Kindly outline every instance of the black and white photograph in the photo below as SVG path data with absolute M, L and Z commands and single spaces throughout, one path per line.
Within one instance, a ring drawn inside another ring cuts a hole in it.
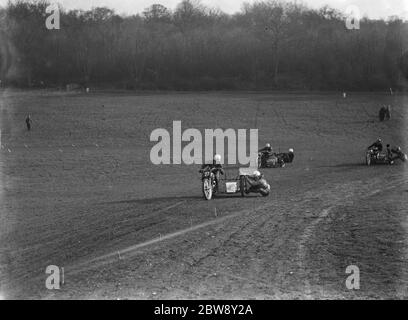
M 408 0 L 0 0 L 0 300 L 143 300 L 153 304 L 148 313 L 158 319 L 175 318 L 256 315 L 255 301 L 298 300 L 408 300 Z M 197 301 L 194 309 L 181 301 Z

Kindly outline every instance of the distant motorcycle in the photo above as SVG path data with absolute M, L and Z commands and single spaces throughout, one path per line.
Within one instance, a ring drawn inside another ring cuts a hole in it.
M 398 159 L 404 162 L 408 159 L 406 154 L 399 150 L 395 152 L 394 151 L 395 156 L 391 158 L 389 157 L 387 153 L 379 152 L 376 148 L 372 148 L 367 150 L 366 155 L 366 165 L 368 166 L 376 164 L 387 164 L 391 165 L 395 162 L 394 161 Z
M 277 154 L 269 152 L 262 152 L 258 153 L 258 157 L 257 162 L 258 168 L 279 168 L 285 167 L 287 163 L 292 163 L 294 158 L 294 152 L 292 148 L 290 148 L 288 153 L 277 153 Z
M 259 154 L 258 152 L 257 164 L 258 168 L 281 168 L 285 167 L 285 163 L 284 159 L 283 154 L 279 154 L 264 152 L 260 152 Z

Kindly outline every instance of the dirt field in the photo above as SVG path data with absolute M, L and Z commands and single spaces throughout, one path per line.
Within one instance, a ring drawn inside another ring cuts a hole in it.
M 1 91 L 0 211 L 0 294 L 6 298 L 74 299 L 168 299 L 181 298 L 306 299 L 329 298 L 350 299 L 371 298 L 408 298 L 408 180 L 405 165 L 366 167 L 364 163 L 364 149 L 378 137 L 408 150 L 407 97 L 400 95 L 350 93 L 345 100 L 338 94 L 192 93 L 179 94 L 77 93 Z M 172 120 L 181 120 L 183 129 L 192 128 L 259 128 L 259 144 L 271 142 L 275 149 L 295 148 L 295 162 L 282 169 L 270 169 L 262 171 L 273 187 L 269 198 L 253 196 L 245 198 L 234 196 L 217 198 L 209 202 L 202 199 L 198 165 L 153 166 L 150 161 L 150 133 L 159 126 L 171 130 Z M 60 290 L 47 290 L 45 286 L 47 265 L 64 267 L 64 284 Z M 357 265 L 360 270 L 360 290 L 349 291 L 345 286 L 347 265 Z M 379 123 L 376 115 L 382 103 L 393 104 L 392 121 Z M 24 120 L 29 112 L 33 120 L 33 131 L 26 132 Z

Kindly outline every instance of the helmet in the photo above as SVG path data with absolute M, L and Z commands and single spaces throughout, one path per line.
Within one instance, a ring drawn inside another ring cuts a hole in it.
M 253 172 L 253 175 L 257 177 L 260 177 L 261 175 L 261 173 L 257 170 Z
M 378 137 L 377 142 L 382 142 L 382 140 L 383 139 L 379 138 Z
M 214 156 L 214 160 L 216 163 L 220 163 L 221 161 L 221 155 L 217 154 Z
M 292 148 L 290 148 L 289 151 L 289 153 L 294 153 L 294 149 Z
M 268 142 L 266 145 L 266 148 L 271 148 L 271 146 Z
M 399 152 L 401 151 L 401 147 L 398 146 L 397 149 L 398 153 Z

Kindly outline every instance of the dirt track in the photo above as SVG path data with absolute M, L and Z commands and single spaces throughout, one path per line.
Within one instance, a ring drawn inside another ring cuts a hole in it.
M 379 136 L 407 150 L 406 97 L 368 94 L 349 94 L 347 100 L 333 94 L 314 95 L 237 93 L 233 94 L 155 94 L 133 95 L 115 93 L 73 94 L 18 92 L 2 92 L 1 108 L 2 148 L 0 152 L 1 188 L 0 293 L 9 298 L 130 298 L 134 299 L 175 298 L 247 298 L 270 299 L 293 298 L 406 298 L 408 281 L 407 203 L 408 179 L 404 165 L 364 167 L 364 148 Z M 275 148 L 295 148 L 295 163 L 283 169 L 264 170 L 273 190 L 270 197 L 221 197 L 210 202 L 202 200 L 197 166 L 153 166 L 149 160 L 150 148 L 149 135 L 156 127 L 171 128 L 172 120 L 182 120 L 182 128 L 259 128 L 259 143 L 271 142 Z M 45 289 L 45 267 L 51 264 L 64 267 L 66 283 L 59 292 Z M 361 290 L 347 291 L 345 269 L 350 264 L 359 266 L 361 273 Z M 377 122 L 377 112 L 382 102 L 393 103 L 393 120 L 381 124 Z M 28 112 L 33 117 L 33 131 L 26 133 L 23 119 Z

